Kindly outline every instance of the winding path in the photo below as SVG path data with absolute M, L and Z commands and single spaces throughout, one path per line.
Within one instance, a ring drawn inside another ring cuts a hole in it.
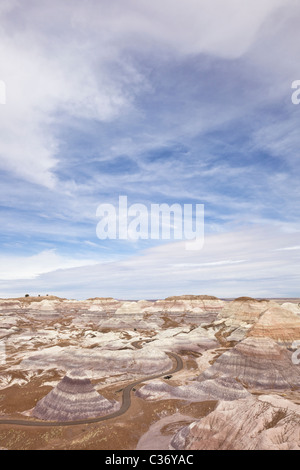
M 170 375 L 180 371 L 183 367 L 183 362 L 180 356 L 175 353 L 167 352 L 166 354 L 172 359 L 176 360 L 176 365 L 169 371 L 159 374 L 146 377 L 133 382 L 128 385 L 123 389 L 122 400 L 122 404 L 119 410 L 113 413 L 104 416 L 75 421 L 55 422 L 35 421 L 19 419 L 0 419 L 0 425 L 14 425 L 30 427 L 46 427 L 69 426 L 81 425 L 100 422 L 115 418 L 125 414 L 130 407 L 131 403 L 131 392 L 134 387 L 144 382 L 159 378 L 166 375 Z M 135 347 L 140 348 L 137 344 Z

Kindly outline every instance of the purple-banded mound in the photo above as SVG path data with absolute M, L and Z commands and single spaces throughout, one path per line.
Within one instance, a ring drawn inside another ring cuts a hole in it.
M 300 450 L 300 406 L 277 395 L 261 395 L 257 397 L 252 396 L 235 402 L 221 401 L 215 409 L 206 416 L 180 429 L 175 435 L 171 441 L 169 448 L 179 450 Z
M 292 357 L 292 353 L 286 348 L 281 346 L 273 340 L 269 338 L 255 337 L 249 337 L 239 343 L 232 349 L 224 353 L 207 369 L 197 378 L 199 382 L 215 379 L 221 376 L 235 378 L 247 388 L 269 390 L 288 390 L 292 389 L 296 390 L 300 390 L 300 369 L 298 365 L 293 364 Z
M 217 400 L 232 401 L 245 398 L 251 395 L 242 385 L 233 378 L 223 376 L 210 380 L 206 380 L 200 383 L 198 382 L 192 382 L 187 385 L 179 386 L 172 386 L 164 382 L 156 380 L 145 385 L 136 391 L 135 395 L 141 398 L 149 401 L 154 400 L 175 399 L 186 400 L 190 402 L 219 401 Z
M 33 411 L 32 415 L 37 418 L 42 420 L 62 422 L 65 421 L 73 421 L 103 416 L 116 411 L 120 408 L 120 404 L 116 400 L 111 401 L 105 398 L 98 393 L 85 373 L 81 370 L 71 370 L 51 392 L 38 402 Z

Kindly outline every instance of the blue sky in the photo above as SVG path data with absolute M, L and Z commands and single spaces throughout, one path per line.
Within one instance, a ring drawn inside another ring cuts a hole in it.
M 247 295 L 263 297 L 300 296 L 299 145 L 300 107 L 291 103 L 292 82 L 300 78 L 300 65 L 298 52 L 300 8 L 295 0 L 167 0 L 163 2 L 140 0 L 50 2 L 29 0 L 25 2 L 0 0 L 0 79 L 6 83 L 6 104 L 0 106 L 0 297 L 50 293 L 75 298 L 110 296 L 122 298 L 154 298 L 187 293 L 200 293 L 228 297 Z M 205 204 L 205 242 L 202 250 L 187 253 L 184 242 L 99 240 L 96 235 L 98 204 L 106 202 L 116 204 L 120 195 L 127 195 L 129 203 Z

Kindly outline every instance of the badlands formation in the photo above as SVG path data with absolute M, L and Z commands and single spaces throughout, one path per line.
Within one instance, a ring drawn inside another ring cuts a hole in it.
M 32 413 L 33 416 L 42 420 L 56 421 L 60 422 L 82 420 L 107 414 L 117 410 L 121 407 L 117 401 L 110 401 L 101 396 L 94 388 L 89 379 L 83 371 L 74 369 L 73 368 L 51 392 L 37 403 Z
M 97 298 L 80 301 L 63 299 L 56 297 L 32 297 L 0 300 L 0 449 L 173 449 L 184 450 L 211 449 L 216 450 L 237 449 L 300 449 L 300 305 L 298 300 L 257 300 L 245 297 L 230 301 L 201 295 L 173 297 L 155 301 L 122 301 L 109 298 Z

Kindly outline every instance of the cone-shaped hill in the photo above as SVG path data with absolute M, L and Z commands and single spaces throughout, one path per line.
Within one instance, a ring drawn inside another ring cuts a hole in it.
M 51 392 L 38 402 L 33 411 L 33 416 L 41 420 L 54 421 L 72 421 L 86 419 L 105 415 L 116 411 L 120 408 L 120 404 L 116 401 L 111 401 L 101 396 L 94 388 L 86 374 L 80 370 L 71 370 L 66 375 Z

